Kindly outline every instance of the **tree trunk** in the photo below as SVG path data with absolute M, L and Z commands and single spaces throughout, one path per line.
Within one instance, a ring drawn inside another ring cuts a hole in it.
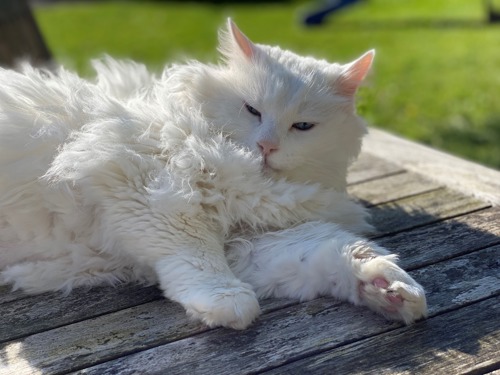
M 28 4 L 27 0 L 0 0 L 0 66 L 12 66 L 21 60 L 27 60 L 36 65 L 41 65 L 48 64 L 51 59 L 51 54 L 44 42 Z

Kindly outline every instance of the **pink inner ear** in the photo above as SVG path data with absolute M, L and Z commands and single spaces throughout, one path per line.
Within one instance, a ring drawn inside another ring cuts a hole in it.
M 337 91 L 342 95 L 349 96 L 354 96 L 358 88 L 366 76 L 370 68 L 373 61 L 375 55 L 375 51 L 371 50 L 366 53 L 362 56 L 347 66 L 336 81 L 335 83 Z
M 255 48 L 252 42 L 241 32 L 233 21 L 230 18 L 228 21 L 230 31 L 234 39 L 237 43 L 240 49 L 246 57 L 250 59 L 254 56 L 255 52 L 254 50 Z

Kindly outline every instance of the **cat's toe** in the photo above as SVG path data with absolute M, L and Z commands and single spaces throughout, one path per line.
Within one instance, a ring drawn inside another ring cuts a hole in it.
M 255 294 L 251 289 L 243 287 L 235 287 L 233 288 L 221 290 L 199 298 L 193 303 L 186 307 L 188 315 L 203 322 L 210 327 L 222 326 L 239 330 L 247 328 L 260 314 L 260 307 Z
M 416 282 L 403 270 L 391 261 L 383 257 L 379 257 L 371 260 L 366 263 L 363 268 L 363 277 L 360 281 L 359 290 L 361 302 L 369 307 L 373 310 L 380 313 L 390 319 L 395 320 L 404 321 L 407 325 L 427 315 L 427 307 L 425 293 L 422 287 Z

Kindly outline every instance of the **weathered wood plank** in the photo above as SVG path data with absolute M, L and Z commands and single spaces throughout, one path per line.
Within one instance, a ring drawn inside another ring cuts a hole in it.
M 403 172 L 404 169 L 394 164 L 387 161 L 365 153 L 361 153 L 359 157 L 349 169 L 347 179 L 348 184 L 354 184 L 394 174 Z
M 426 290 L 428 301 L 428 310 L 430 316 L 449 309 L 465 305 L 500 293 L 500 244 L 478 251 L 409 272 Z
M 415 173 L 409 173 L 405 172 L 392 175 L 348 186 L 348 193 L 357 199 L 363 201 L 366 206 L 371 206 L 392 201 L 403 198 L 435 190 L 441 186 Z
M 400 256 L 399 264 L 405 269 L 411 269 L 424 266 L 467 253 L 486 247 L 495 245 L 500 243 L 500 207 L 494 207 L 477 212 L 414 229 L 380 238 L 376 242 Z
M 375 206 L 369 209 L 372 216 L 372 223 L 379 232 L 379 235 L 384 234 L 393 233 L 419 226 L 436 222 L 446 218 L 450 218 L 489 207 L 489 204 L 453 191 L 446 189 L 439 189 L 426 193 Z
M 244 332 L 216 329 L 192 337 L 166 344 L 87 369 L 81 373 L 99 374 L 132 373 L 166 372 L 171 373 L 237 373 L 259 371 L 283 364 L 292 359 L 298 359 L 321 350 L 325 350 L 401 327 L 398 323 L 387 322 L 367 310 L 325 298 L 321 298 L 310 302 L 292 306 L 263 316 L 253 327 Z M 500 293 L 498 254 L 500 247 L 496 246 L 411 272 L 428 291 L 430 317 L 496 295 Z M 65 371 L 70 364 L 62 358 L 51 358 L 55 363 L 40 363 L 40 356 L 50 362 L 47 351 L 40 355 L 41 342 L 51 342 L 44 333 L 37 345 L 37 337 L 33 336 L 24 341 L 25 355 L 31 363 L 51 371 Z M 92 349 L 96 355 L 112 350 L 119 354 L 126 338 L 112 342 L 119 346 L 113 349 L 109 345 L 97 346 Z M 89 365 L 73 358 L 71 366 Z M 60 329 L 52 336 L 61 340 Z M 140 347 L 141 343 L 137 343 L 128 345 Z M 30 356 L 30 351 L 37 352 L 37 355 Z M 142 335 L 150 336 L 146 330 Z M 170 325 L 168 329 L 176 329 Z
M 0 342 L 6 341 L 72 323 L 79 320 L 86 319 L 162 298 L 161 293 L 156 287 L 129 286 L 122 288 L 103 287 L 93 289 L 91 293 L 86 290 L 75 290 L 69 297 L 59 293 L 38 295 L 6 303 L 1 306 L 2 313 L 0 317 Z
M 365 374 L 420 374 L 439 375 L 481 373 L 487 372 L 491 365 L 497 363 L 500 350 L 500 297 L 494 297 L 446 314 L 437 316 L 424 322 L 373 337 L 326 352 L 297 361 L 268 372 L 270 374 L 334 374 L 338 375 Z M 475 325 L 470 327 L 472 317 Z
M 371 128 L 368 135 L 364 140 L 363 147 L 364 152 L 391 162 L 406 170 L 423 174 L 428 178 L 468 195 L 474 196 L 489 202 L 494 205 L 500 205 L 500 171 L 492 169 L 416 143 L 390 134 L 377 129 Z
M 24 298 L 29 298 L 29 295 L 26 294 L 19 290 L 15 291 L 12 291 L 12 287 L 9 285 L 0 285 L 0 305 L 4 304 L 2 303 L 10 302 Z
M 31 373 L 34 364 L 45 372 L 53 373 L 67 372 L 69 367 L 82 367 L 97 362 L 114 359 L 118 356 L 143 350 L 166 343 L 176 341 L 211 329 L 201 323 L 190 320 L 181 306 L 166 300 L 159 300 L 72 324 L 0 345 L 0 358 L 2 352 L 8 352 L 11 347 L 24 349 L 23 357 L 29 358 L 30 365 L 17 366 L 17 374 Z M 264 314 L 287 307 L 297 305 L 297 301 L 281 299 L 271 299 L 262 302 L 262 310 Z M 32 353 L 28 348 L 35 349 Z M 52 345 L 43 345 L 50 342 Z
M 335 339 L 340 343 L 352 337 L 346 332 L 360 332 L 365 324 L 375 321 L 379 323 L 379 327 L 372 326 L 367 330 L 368 334 L 397 327 L 396 323 L 386 323 L 380 318 L 366 317 L 365 311 L 327 299 L 320 299 L 263 316 L 252 328 L 242 332 L 220 329 L 213 330 L 170 343 L 156 343 L 160 346 L 134 354 L 88 370 L 92 374 L 148 373 L 148 369 L 170 374 L 183 373 L 238 373 L 251 371 L 257 364 L 257 368 L 266 368 L 268 362 L 274 363 L 273 357 L 281 361 L 289 356 L 295 357 L 304 346 L 310 348 L 318 345 L 318 340 L 328 341 L 332 339 L 328 333 L 334 327 L 341 325 L 346 329 L 340 337 L 334 328 Z M 17 357 L 23 368 L 15 362 L 10 366 L 17 366 L 17 375 L 29 374 L 35 369 L 50 373 L 60 373 L 92 365 L 100 362 L 99 357 L 114 352 L 116 357 L 130 352 L 124 351 L 124 347 L 133 347 L 139 343 L 126 342 L 127 336 L 118 341 L 115 336 L 111 336 L 111 344 L 118 345 L 112 348 L 101 339 L 91 348 L 84 347 L 84 351 L 91 352 L 86 356 L 70 356 L 70 360 L 65 356 L 59 356 L 57 343 L 61 338 L 59 328 L 56 334 L 49 339 L 46 333 L 29 337 L 25 340 L 8 343 L 0 349 L 0 353 L 9 351 L 11 347 L 20 347 L 24 349 Z M 82 353 L 79 347 L 72 346 L 70 352 Z M 68 338 L 79 344 L 82 340 L 76 341 L 72 333 Z M 320 331 L 318 335 L 312 334 L 311 329 Z M 171 326 L 165 326 L 166 330 L 176 330 Z M 37 338 L 46 338 L 43 345 Z M 142 333 L 149 337 L 149 330 Z M 87 342 L 91 341 L 87 334 L 85 338 Z M 350 316 L 350 322 L 345 319 L 346 315 Z M 46 343 L 50 343 L 51 351 Z

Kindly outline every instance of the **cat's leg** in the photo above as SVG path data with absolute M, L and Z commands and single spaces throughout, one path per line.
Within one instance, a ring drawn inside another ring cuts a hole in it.
M 181 304 L 191 318 L 200 320 L 210 327 L 223 326 L 242 330 L 252 323 L 260 313 L 260 306 L 252 286 L 237 279 L 229 267 L 224 252 L 223 241 L 217 228 L 210 227 L 210 221 L 194 217 L 180 215 L 176 217 L 171 216 L 167 218 L 160 215 L 149 215 L 144 214 L 130 217 L 130 222 L 124 224 L 125 218 L 120 217 L 120 224 L 129 229 L 120 236 L 121 249 L 128 252 L 139 263 L 146 263 L 154 269 L 161 289 L 166 297 Z
M 202 256 L 192 253 L 188 249 L 184 249 L 182 254 L 168 256 L 159 261 L 155 267 L 160 281 L 160 285 L 166 297 L 179 303 L 185 308 L 188 315 L 195 319 L 200 320 L 210 327 L 223 326 L 235 329 L 243 329 L 250 325 L 260 313 L 259 303 L 251 285 L 245 283 L 236 278 L 229 268 L 221 250 L 219 255 L 203 252 Z
M 357 305 L 365 305 L 391 319 L 403 321 L 409 323 L 426 315 L 427 307 L 423 288 L 395 263 L 396 257 L 377 245 L 349 233 L 330 223 L 313 222 L 300 225 L 290 229 L 262 235 L 249 241 L 235 241 L 229 244 L 227 254 L 233 272 L 242 280 L 251 284 L 259 297 L 275 296 L 307 300 L 320 296 L 334 296 Z

